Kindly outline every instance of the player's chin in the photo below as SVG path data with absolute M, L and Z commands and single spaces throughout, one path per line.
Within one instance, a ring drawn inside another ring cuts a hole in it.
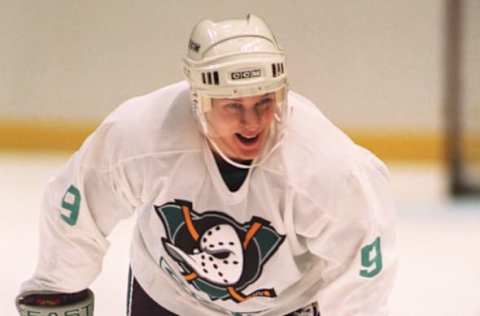
M 256 159 L 258 157 L 259 153 L 258 151 L 239 151 L 237 150 L 233 159 L 239 161 L 247 161 Z

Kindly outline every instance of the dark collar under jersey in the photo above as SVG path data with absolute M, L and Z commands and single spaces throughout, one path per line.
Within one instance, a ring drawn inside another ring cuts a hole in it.
M 241 186 L 245 180 L 248 174 L 249 169 L 244 168 L 240 168 L 232 165 L 226 161 L 217 153 L 213 152 L 213 154 L 221 175 L 224 181 L 231 192 L 237 191 Z M 240 163 L 246 165 L 250 165 L 252 162 L 252 160 L 245 160 L 243 161 L 237 161 Z

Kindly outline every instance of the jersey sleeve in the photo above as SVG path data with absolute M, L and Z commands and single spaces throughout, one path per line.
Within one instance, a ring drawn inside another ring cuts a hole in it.
M 314 296 L 319 305 L 321 316 L 381 316 L 388 315 L 389 296 L 393 287 L 397 262 L 395 243 L 395 217 L 387 170 L 383 163 L 364 149 L 358 147 L 361 159 L 348 175 L 339 179 L 337 185 L 332 185 L 322 197 L 323 203 L 317 199 L 311 199 L 309 222 L 304 219 L 300 234 L 304 240 L 307 249 L 314 257 L 316 263 L 310 272 L 310 277 L 318 279 Z
M 135 206 L 135 191 L 128 182 L 128 176 L 115 160 L 115 147 L 111 144 L 116 141 L 111 132 L 112 124 L 107 122 L 101 125 L 84 143 L 59 172 L 48 183 L 45 190 L 40 217 L 38 262 L 33 277 L 22 284 L 20 292 L 35 291 L 74 292 L 87 288 L 93 281 L 101 270 L 103 258 L 109 246 L 107 236 L 118 222 L 132 214 Z

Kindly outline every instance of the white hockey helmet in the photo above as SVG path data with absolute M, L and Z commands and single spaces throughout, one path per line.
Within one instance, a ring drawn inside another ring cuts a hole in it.
M 194 27 L 190 37 L 187 56 L 182 60 L 184 73 L 191 86 L 192 104 L 194 113 L 199 121 L 204 134 L 208 137 L 209 131 L 206 113 L 211 110 L 211 98 L 234 98 L 258 95 L 275 92 L 277 102 L 275 131 L 278 135 L 279 127 L 285 124 L 289 112 L 288 103 L 286 99 L 288 87 L 285 63 L 285 55 L 269 28 L 263 20 L 255 15 L 249 14 L 243 19 L 233 19 L 216 22 L 209 20 L 203 20 Z

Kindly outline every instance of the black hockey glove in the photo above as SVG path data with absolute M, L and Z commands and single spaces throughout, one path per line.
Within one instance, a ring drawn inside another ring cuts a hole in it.
M 17 308 L 20 316 L 31 316 L 29 315 L 43 316 L 58 315 L 93 316 L 94 300 L 94 296 L 92 291 L 88 289 L 73 293 L 58 293 L 48 292 L 44 293 L 38 292 L 27 292 L 19 295 L 16 299 Z
M 30 294 L 20 298 L 17 303 L 21 304 L 35 306 L 62 306 L 75 304 L 81 301 L 86 299 L 89 294 L 87 289 L 82 291 L 73 293 L 63 293 L 41 294 Z

